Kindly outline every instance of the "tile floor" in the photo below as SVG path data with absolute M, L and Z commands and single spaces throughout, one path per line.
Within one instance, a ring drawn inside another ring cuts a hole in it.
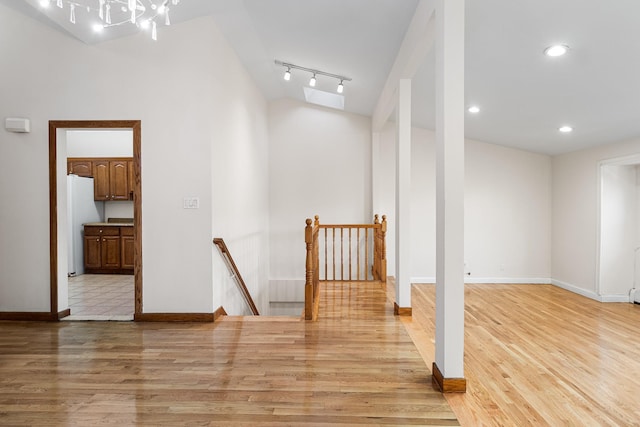
M 62 320 L 133 320 L 134 308 L 134 275 L 127 275 L 86 274 L 69 278 L 69 303 L 72 314 Z

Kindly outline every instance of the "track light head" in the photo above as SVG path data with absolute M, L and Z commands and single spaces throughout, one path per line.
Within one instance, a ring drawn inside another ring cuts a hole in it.
M 344 82 L 353 80 L 351 78 L 341 75 L 334 74 L 323 71 L 316 69 L 308 68 L 297 65 L 290 63 L 274 60 L 275 64 L 286 68 L 286 70 L 283 77 L 285 81 L 290 81 L 291 77 L 291 69 L 299 70 L 313 74 L 308 83 L 310 87 L 315 87 L 317 82 L 317 75 L 320 75 L 335 79 L 339 81 L 337 88 L 337 93 L 342 94 L 344 90 Z M 64 0 L 67 1 L 72 1 L 70 0 Z

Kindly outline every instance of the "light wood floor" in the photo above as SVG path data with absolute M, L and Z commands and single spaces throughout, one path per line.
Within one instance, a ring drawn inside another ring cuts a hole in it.
M 466 285 L 465 373 L 468 393 L 443 396 L 431 390 L 429 369 L 434 355 L 434 286 L 413 285 L 413 317 L 394 318 L 390 313 L 392 297 L 383 303 L 376 287 L 332 286 L 324 288 L 320 322 L 308 323 L 287 316 L 266 319 L 228 318 L 216 324 L 162 324 L 74 322 L 46 323 L 0 322 L 0 425 L 302 425 L 411 425 L 457 425 L 456 416 L 462 426 L 640 426 L 640 306 L 623 303 L 602 304 L 549 285 Z M 407 331 L 419 349 L 409 341 Z
M 297 317 L 254 318 L 230 317 L 212 324 L 181 324 L 90 322 L 30 323 L 24 322 L 0 322 L 0 425 L 210 425 L 256 426 L 337 425 L 459 425 L 445 398 L 431 387 L 430 373 L 400 319 L 395 316 L 381 284 L 327 285 L 322 294 L 321 313 L 319 322 L 308 323 Z
M 550 285 L 465 285 L 465 373 L 468 389 L 466 394 L 446 395 L 462 426 L 640 426 L 640 306 L 627 303 L 600 303 Z M 413 317 L 403 319 L 429 367 L 433 360 L 435 289 L 434 285 L 412 285 Z

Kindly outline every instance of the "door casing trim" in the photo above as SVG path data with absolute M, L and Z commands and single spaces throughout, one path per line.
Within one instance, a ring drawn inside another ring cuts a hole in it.
M 141 120 L 73 120 L 65 121 L 52 119 L 49 123 L 49 175 L 50 219 L 50 311 L 52 319 L 57 319 L 59 311 L 58 304 L 58 248 L 57 173 L 57 129 L 131 129 L 133 133 L 134 196 L 134 273 L 135 305 L 134 318 L 143 313 L 142 300 L 143 291 L 142 272 L 142 212 L 141 207 L 142 203 L 141 182 Z

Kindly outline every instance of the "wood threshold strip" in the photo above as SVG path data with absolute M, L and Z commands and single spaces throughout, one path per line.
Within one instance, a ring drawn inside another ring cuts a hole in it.
M 134 315 L 134 321 L 145 322 L 214 322 L 216 317 L 214 313 L 138 313 Z
M 229 269 L 234 276 L 242 294 L 253 315 L 259 315 L 258 310 L 240 273 L 240 272 L 230 253 L 228 248 L 222 238 L 214 238 L 213 242 L 219 249 Z

